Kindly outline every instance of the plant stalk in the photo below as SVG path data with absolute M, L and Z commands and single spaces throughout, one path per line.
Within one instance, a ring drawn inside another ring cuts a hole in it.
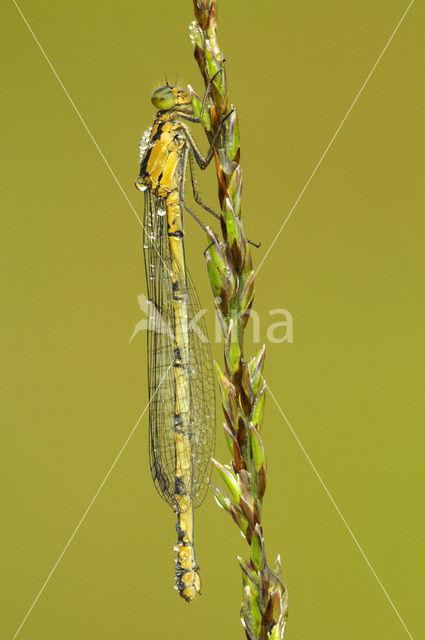
M 243 592 L 241 619 L 248 640 L 276 640 L 283 637 L 288 614 L 288 594 L 281 577 L 281 564 L 279 555 L 271 568 L 267 562 L 261 514 L 267 479 L 267 467 L 263 443 L 260 435 L 263 417 L 266 388 L 262 373 L 265 355 L 264 344 L 255 356 L 247 360 L 244 355 L 244 333 L 253 304 L 255 271 L 253 271 L 250 245 L 244 234 L 241 213 L 242 171 L 240 165 L 240 143 L 238 117 L 235 108 L 229 116 L 230 106 L 224 58 L 217 41 L 217 6 L 215 0 L 193 0 L 195 19 L 190 26 L 190 34 L 194 49 L 194 55 L 206 85 L 220 69 L 212 85 L 209 110 L 205 110 L 202 121 L 207 136 L 210 142 L 224 118 L 228 116 L 219 133 L 214 150 L 221 215 L 221 237 L 207 227 L 211 244 L 206 253 L 207 268 L 216 309 L 224 335 L 224 371 L 216 364 L 225 422 L 223 426 L 225 438 L 232 458 L 230 466 L 213 461 L 225 485 L 225 492 L 215 485 L 214 492 L 217 503 L 229 513 L 247 541 L 250 549 L 248 559 L 238 558 L 242 572 Z M 201 103 L 199 96 L 190 88 L 194 111 L 199 116 Z

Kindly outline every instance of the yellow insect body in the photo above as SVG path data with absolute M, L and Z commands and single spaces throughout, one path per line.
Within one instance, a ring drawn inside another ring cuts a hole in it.
M 194 145 L 189 131 L 180 119 L 194 120 L 189 96 L 179 88 L 163 87 L 151 98 L 156 106 L 161 106 L 161 99 L 167 107 L 157 113 L 152 129 L 147 131 L 142 139 L 140 173 L 135 185 L 145 193 L 144 248 L 148 293 L 151 304 L 151 313 L 148 319 L 148 358 L 150 409 L 150 446 L 151 472 L 158 492 L 172 507 L 177 515 L 177 531 L 176 588 L 186 601 L 193 601 L 201 588 L 194 546 L 194 508 L 201 503 L 208 488 L 211 457 L 215 440 L 214 380 L 211 355 L 203 323 L 196 320 L 205 338 L 192 328 L 191 323 L 200 310 L 198 299 L 186 267 L 183 218 L 184 198 L 183 191 L 185 170 L 189 154 L 202 158 Z M 159 92 L 163 92 L 155 102 L 155 95 Z

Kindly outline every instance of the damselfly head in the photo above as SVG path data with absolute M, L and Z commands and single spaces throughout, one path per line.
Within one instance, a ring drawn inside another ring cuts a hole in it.
M 191 99 L 188 93 L 184 90 L 180 88 L 174 86 L 173 90 L 175 94 L 176 98 L 176 105 L 184 108 L 191 105 L 192 104 Z
M 186 91 L 178 87 L 173 87 L 166 85 L 154 91 L 152 95 L 151 100 L 154 106 L 161 111 L 167 111 L 174 108 L 180 111 L 187 111 L 188 108 L 191 109 L 191 100 Z
M 156 108 L 162 111 L 166 111 L 170 109 L 175 106 L 176 102 L 176 97 L 173 91 L 173 88 L 168 85 L 155 90 L 151 97 L 151 101 Z

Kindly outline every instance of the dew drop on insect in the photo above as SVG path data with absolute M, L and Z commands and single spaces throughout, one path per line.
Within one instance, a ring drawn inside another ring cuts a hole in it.
M 142 135 L 140 145 L 138 146 L 142 146 L 142 145 L 147 143 L 150 137 L 152 129 L 152 127 L 147 128 Z
M 141 178 L 137 178 L 135 182 L 135 185 L 138 190 L 143 192 L 144 191 L 148 188 L 148 184 L 147 186 L 144 182 L 143 183 Z
M 156 210 L 159 216 L 164 216 L 166 213 L 166 208 L 165 203 L 163 198 L 158 198 L 156 201 Z

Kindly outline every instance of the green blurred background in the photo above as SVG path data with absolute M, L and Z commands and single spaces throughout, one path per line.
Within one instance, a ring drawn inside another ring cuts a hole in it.
M 424 636 L 423 601 L 423 398 L 424 154 L 424 4 L 416 1 L 258 275 L 255 303 L 265 341 L 270 309 L 288 308 L 294 319 L 294 343 L 268 344 L 265 374 L 271 388 L 415 639 Z M 142 317 L 136 295 L 145 291 L 140 226 L 11 1 L 2 3 L 1 22 L 4 57 L 1 71 L 3 144 L 2 179 L 2 423 L 1 637 L 11 639 L 146 404 L 146 337 L 140 333 L 129 343 L 134 326 Z M 226 58 L 232 100 L 239 110 L 242 140 L 245 228 L 249 237 L 263 242 L 253 258 L 258 265 L 408 4 L 407 0 L 263 2 L 219 2 L 220 42 Z M 247 550 L 235 527 L 209 496 L 197 515 L 197 547 L 205 594 L 189 607 L 173 591 L 175 524 L 171 509 L 157 496 L 148 470 L 147 421 L 144 417 L 20 633 L 21 640 L 107 640 L 181 637 L 187 640 L 244 637 L 239 621 L 240 573 L 235 556 Z M 143 197 L 132 186 L 138 170 L 138 140 L 154 116 L 149 94 L 168 77 L 203 90 L 186 28 L 192 19 L 192 0 L 173 2 L 22 0 L 20 7 L 137 211 L 141 214 Z M 267 550 L 271 557 L 280 552 L 290 596 L 289 640 L 402 639 L 408 637 L 270 396 L 263 431 L 270 467 L 264 514 Z M 203 262 L 204 234 L 188 219 L 189 260 L 213 336 L 212 300 Z M 204 199 L 217 208 L 214 170 L 200 177 Z M 218 431 L 217 458 L 227 462 L 228 454 Z M 222 359 L 220 344 L 214 344 L 214 357 Z

